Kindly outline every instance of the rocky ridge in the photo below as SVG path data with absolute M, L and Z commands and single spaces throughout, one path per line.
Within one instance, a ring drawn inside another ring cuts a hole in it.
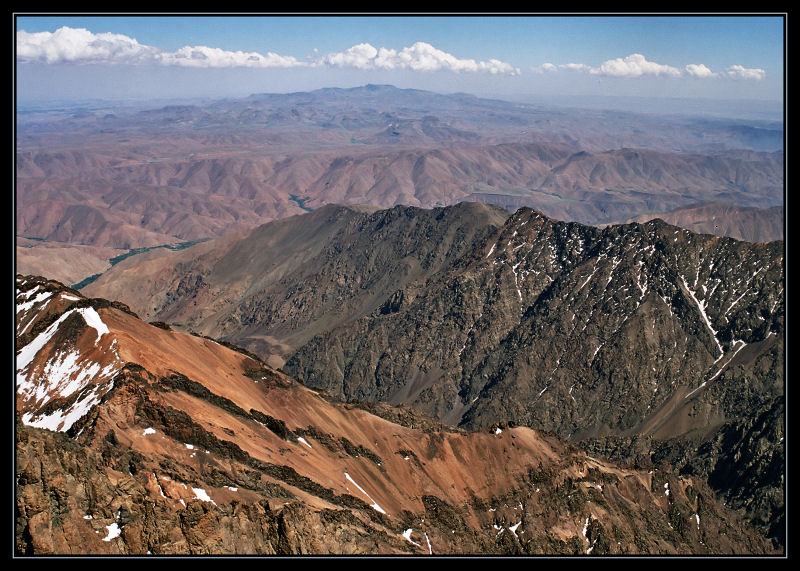
M 149 319 L 173 321 L 212 337 L 223 337 L 259 353 L 292 374 L 337 399 L 410 405 L 445 423 L 479 430 L 504 420 L 557 433 L 560 437 L 609 451 L 628 462 L 667 459 L 678 469 L 707 478 L 726 467 L 733 473 L 714 480 L 717 490 L 773 532 L 781 516 L 784 481 L 771 476 L 751 484 L 746 500 L 733 483 L 752 468 L 723 456 L 733 443 L 764 454 L 766 465 L 783 464 L 782 415 L 770 415 L 770 429 L 746 444 L 755 414 L 784 397 L 784 242 L 756 244 L 688 232 L 659 220 L 598 228 L 552 220 L 527 208 L 506 219 L 481 204 L 427 210 L 403 207 L 380 211 L 333 206 L 280 225 L 273 223 L 225 242 L 223 248 L 210 243 L 178 255 L 162 253 L 130 264 L 86 289 L 87 293 L 122 298 Z M 306 239 L 289 228 L 304 228 L 319 240 Z M 284 240 L 284 234 L 300 236 L 295 243 Z
M 767 541 L 744 527 L 737 513 L 719 503 L 704 481 L 676 474 L 664 464 L 642 471 L 592 457 L 549 433 L 503 424 L 484 431 L 440 430 L 433 421 L 415 427 L 419 413 L 404 414 L 398 407 L 372 406 L 375 411 L 404 422 L 400 425 L 352 405 L 335 403 L 245 352 L 199 336 L 173 331 L 167 324 L 142 322 L 125 304 L 86 297 L 50 279 L 17 276 L 16 550 L 19 555 L 61 554 L 409 554 L 776 554 Z
M 409 404 L 451 424 L 478 429 L 503 420 L 552 431 L 575 443 L 633 441 L 650 442 L 643 450 L 629 445 L 613 457 L 623 461 L 668 459 L 681 471 L 707 477 L 725 498 L 742 508 L 781 544 L 784 482 L 781 471 L 759 478 L 771 469 L 755 469 L 761 460 L 769 467 L 784 466 L 783 415 L 771 413 L 769 424 L 755 440 L 747 427 L 756 422 L 757 411 L 772 410 L 784 399 L 784 320 L 783 243 L 753 244 L 692 233 L 658 221 L 599 229 L 549 220 L 533 210 L 519 210 L 468 268 L 430 284 L 408 304 L 391 313 L 365 316 L 312 339 L 290 358 L 284 369 L 344 400 L 351 398 Z M 739 449 L 735 459 L 727 456 L 730 445 Z

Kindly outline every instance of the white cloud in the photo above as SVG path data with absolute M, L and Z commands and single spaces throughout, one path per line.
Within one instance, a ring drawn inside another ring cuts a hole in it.
M 360 69 L 368 69 L 381 66 L 376 65 L 378 50 L 368 43 L 363 43 L 354 46 L 344 51 L 327 55 L 317 61 L 317 65 L 325 65 L 345 67 L 354 67 Z
M 331 53 L 317 61 L 317 65 L 325 65 L 341 67 L 354 67 L 360 69 L 404 70 L 422 71 L 485 72 L 496 74 L 519 74 L 519 70 L 509 64 L 496 59 L 485 61 L 476 61 L 472 59 L 460 59 L 425 42 L 418 42 L 399 51 L 386 48 L 377 48 L 367 43 L 358 44 L 341 52 Z
M 255 52 L 229 51 L 203 46 L 190 47 L 186 46 L 172 53 L 160 53 L 157 60 L 164 65 L 175 65 L 187 67 L 255 67 L 263 68 L 272 67 L 292 67 L 304 65 L 293 57 L 281 56 L 270 52 L 264 55 Z
M 167 52 L 151 46 L 142 45 L 135 39 L 121 34 L 103 33 L 96 34 L 88 30 L 63 27 L 53 32 L 29 33 L 23 30 L 17 32 L 17 57 L 20 62 L 57 63 L 86 63 L 124 64 L 153 63 L 162 65 L 204 68 L 217 67 L 246 67 L 261 68 L 307 66 L 353 67 L 359 69 L 472 72 L 485 72 L 493 74 L 519 74 L 519 69 L 499 60 L 476 61 L 472 59 L 460 59 L 425 42 L 418 42 L 399 51 L 385 48 L 378 49 L 367 43 L 358 44 L 344 51 L 327 55 L 309 64 L 290 56 L 283 56 L 270 52 L 265 55 L 255 52 L 231 51 L 205 46 L 185 46 L 173 52 Z
M 95 34 L 85 29 L 62 27 L 53 32 L 29 33 L 23 30 L 17 31 L 17 57 L 24 62 L 61 63 L 137 63 L 151 59 L 159 53 L 157 49 L 140 44 L 134 39 L 120 34 L 106 33 Z
M 735 79 L 761 80 L 766 76 L 766 72 L 762 69 L 758 68 L 745 68 L 740 65 L 732 65 L 727 69 L 726 74 L 729 77 Z
M 645 75 L 665 75 L 673 77 L 678 77 L 682 74 L 680 70 L 671 66 L 660 64 L 646 60 L 645 56 L 638 54 L 632 54 L 624 58 L 618 58 L 603 62 L 599 68 L 591 68 L 590 73 L 595 74 L 622 77 L 639 77 Z
M 582 63 L 576 63 L 560 64 L 556 68 L 593 74 L 620 77 L 639 77 L 647 75 L 677 77 L 681 77 L 685 74 L 696 78 L 715 78 L 726 77 L 735 79 L 760 80 L 766 76 L 766 72 L 759 68 L 745 68 L 740 65 L 732 65 L 723 73 L 714 72 L 704 64 L 688 64 L 684 67 L 684 71 L 674 67 L 649 61 L 642 54 L 632 54 L 624 58 L 618 58 L 603 62 L 598 68 Z M 531 70 L 540 73 L 554 70 L 556 66 L 546 63 Z
M 531 71 L 537 73 L 541 73 L 557 71 L 558 67 L 554 63 L 546 62 L 539 66 L 531 67 Z
M 357 44 L 343 51 L 329 54 L 307 62 L 269 52 L 265 55 L 257 52 L 230 51 L 206 46 L 185 46 L 173 52 L 167 52 L 155 47 L 141 44 L 135 39 L 121 34 L 109 33 L 95 33 L 82 28 L 61 27 L 54 32 L 29 33 L 21 29 L 16 35 L 17 59 L 23 63 L 133 64 L 150 63 L 159 65 L 203 68 L 220 67 L 283 68 L 301 66 L 315 66 L 348 67 L 365 70 L 408 70 L 425 72 L 448 71 L 459 73 L 483 72 L 493 74 L 520 75 L 520 70 L 505 62 L 495 59 L 480 61 L 459 58 L 424 42 L 417 42 L 398 51 L 387 48 L 376 48 L 367 43 Z M 703 64 L 687 64 L 683 71 L 677 68 L 649 61 L 642 54 L 632 54 L 626 57 L 608 60 L 596 67 L 581 63 L 554 64 L 549 62 L 529 69 L 536 73 L 554 72 L 560 69 L 600 75 L 620 77 L 638 77 L 646 75 L 680 77 L 685 73 L 690 76 L 702 78 L 725 77 L 734 79 L 761 80 L 767 75 L 763 69 L 732 65 L 724 73 L 715 73 Z
M 710 70 L 705 64 L 687 64 L 685 67 L 686 72 L 690 75 L 695 77 L 704 78 L 718 77 L 720 75 Z
M 137 40 L 121 34 L 105 33 L 95 34 L 88 30 L 63 27 L 53 32 L 29 33 L 23 30 L 17 31 L 17 56 L 20 62 L 33 62 L 53 64 L 68 63 L 97 64 L 135 64 L 144 63 L 196 67 L 288 67 L 306 65 L 293 58 L 270 53 L 263 55 L 256 52 L 229 51 L 204 46 L 184 47 L 174 52 L 166 52 L 154 47 L 140 44 Z
M 558 65 L 559 68 L 574 71 L 587 72 L 591 72 L 592 69 L 590 65 L 579 63 L 569 63 L 565 64 Z

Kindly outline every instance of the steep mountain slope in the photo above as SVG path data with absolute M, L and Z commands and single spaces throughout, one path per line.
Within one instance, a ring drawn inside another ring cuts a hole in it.
M 146 324 L 121 303 L 87 298 L 57 282 L 20 274 L 17 279 L 16 551 L 20 554 L 268 554 L 272 553 L 505 554 L 775 554 L 768 542 L 743 526 L 737 514 L 719 503 L 703 481 L 676 475 L 665 466 L 640 471 L 591 457 L 551 435 L 505 425 L 481 432 L 446 429 L 406 408 L 371 407 L 385 418 L 353 406 L 333 403 L 251 356 L 202 337 L 172 331 L 164 324 Z
M 178 252 L 155 252 L 124 262 L 84 290 L 87 294 L 121 299 L 148 319 L 170 322 L 243 345 L 267 358 L 272 350 L 256 339 L 272 339 L 284 356 L 296 350 L 286 369 L 337 397 L 412 404 L 447 422 L 478 427 L 504 419 L 541 427 L 571 438 L 636 432 L 670 437 L 692 430 L 701 420 L 686 420 L 686 407 L 728 385 L 716 379 L 747 378 L 752 387 L 724 407 L 747 410 L 747 400 L 782 394 L 783 326 L 783 243 L 754 244 L 688 232 L 659 221 L 601 229 L 549 219 L 527 208 L 504 220 L 503 212 L 477 203 L 430 210 L 398 207 L 382 212 L 330 206 L 312 214 L 268 224 L 256 230 Z M 722 422 L 727 415 L 717 407 L 700 415 L 703 421 Z M 624 412 L 600 403 L 621 403 Z M 575 403 L 574 411 L 556 403 Z
M 309 342 L 287 364 L 287 370 L 343 398 L 362 398 L 412 403 L 440 418 L 471 426 L 482 426 L 503 418 L 577 437 L 614 432 L 637 431 L 669 436 L 685 431 L 692 423 L 683 419 L 684 404 L 716 391 L 715 379 L 745 375 L 757 384 L 751 389 L 755 394 L 781 395 L 783 326 L 783 243 L 760 245 L 690 233 L 659 221 L 601 229 L 553 221 L 532 210 L 519 210 L 467 265 L 415 291 L 397 311 L 356 319 Z M 603 403 L 623 403 L 624 411 Z M 563 402 L 575 403 L 575 408 L 561 406 Z
M 381 212 L 373 208 L 329 205 L 310 214 L 273 222 L 249 232 L 202 244 L 178 253 L 154 252 L 118 264 L 115 269 L 85 288 L 86 294 L 121 299 L 147 319 L 176 323 L 201 334 L 229 339 L 266 357 L 274 353 L 273 363 L 281 365 L 281 359 L 315 336 L 350 320 L 402 303 L 402 297 L 386 302 L 405 287 L 418 288 L 434 275 L 451 272 L 505 222 L 507 212 L 484 204 L 460 204 L 454 207 L 429 210 L 399 207 Z
M 688 232 L 660 221 L 599 228 L 555 221 L 524 208 L 500 224 L 488 207 L 467 204 L 429 211 L 398 207 L 387 211 L 363 212 L 331 207 L 284 223 L 271 223 L 247 235 L 177 254 L 165 253 L 118 267 L 85 290 L 91 295 L 122 298 L 148 319 L 176 322 L 210 336 L 225 338 L 281 363 L 277 357 L 289 357 L 283 370 L 338 399 L 410 405 L 448 424 L 478 429 L 506 421 L 545 430 L 626 461 L 665 459 L 683 471 L 708 478 L 728 465 L 743 471 L 715 481 L 718 490 L 773 530 L 782 510 L 782 479 L 755 478 L 744 502 L 732 483 L 752 468 L 725 455 L 732 444 L 764 452 L 767 464 L 783 465 L 782 416 L 773 412 L 763 437 L 747 443 L 756 415 L 779 405 L 784 394 L 784 243 L 755 244 Z M 284 236 L 290 227 L 300 230 L 294 250 Z M 752 500 L 765 493 L 774 499 L 767 507 Z M 643 453 L 638 443 L 653 443 Z M 319 237 L 312 243 L 302 232 Z
M 355 320 L 311 340 L 291 357 L 284 369 L 344 399 L 367 399 L 409 404 L 452 424 L 476 428 L 505 420 L 552 431 L 575 442 L 587 439 L 644 438 L 658 441 L 658 455 L 691 473 L 709 476 L 733 465 L 715 440 L 745 447 L 746 431 L 735 427 L 749 424 L 784 395 L 784 323 L 783 242 L 760 245 L 690 233 L 659 221 L 600 229 L 550 221 L 534 211 L 520 210 L 508 221 L 495 241 L 467 269 L 428 286 L 410 304 L 389 315 L 374 315 Z M 743 464 L 716 481 L 717 489 L 773 530 L 782 510 L 783 479 L 769 476 L 748 490 L 746 503 L 731 484 L 752 468 Z M 764 456 L 766 464 L 784 465 L 782 414 L 773 414 L 768 437 L 758 439 L 753 450 Z M 766 516 L 755 498 L 772 496 Z M 706 456 L 701 467 L 696 456 Z M 632 461 L 631 453 L 619 457 Z

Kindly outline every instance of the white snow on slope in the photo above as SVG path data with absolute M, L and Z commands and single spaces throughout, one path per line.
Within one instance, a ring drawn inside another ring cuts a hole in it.
M 408 542 L 418 547 L 422 547 L 421 545 L 415 542 L 411 539 L 411 535 L 414 529 L 410 528 L 404 531 L 402 535 Z
M 210 502 L 216 505 L 216 503 L 210 498 L 205 490 L 201 488 L 197 488 L 191 487 L 196 497 L 197 498 L 205 502 Z
M 94 328 L 97 332 L 98 338 L 95 343 L 96 344 L 102 336 L 110 332 L 105 323 L 104 323 L 95 309 L 90 307 L 82 308 L 76 310 L 81 314 L 88 326 Z
M 23 414 L 22 421 L 25 425 L 57 431 L 66 432 L 82 417 L 89 412 L 93 406 L 99 403 L 105 393 L 113 386 L 113 382 L 108 385 L 98 386 L 66 410 L 57 410 L 47 415 L 41 416 L 35 416 L 29 412 Z
M 101 336 L 110 332 L 93 308 L 81 308 L 67 311 L 29 343 L 21 348 L 17 356 L 17 394 L 38 408 L 43 406 L 55 396 L 68 397 L 85 389 L 92 382 L 98 385 L 80 396 L 82 397 L 66 408 L 53 411 L 45 415 L 36 415 L 30 411 L 23 414 L 22 419 L 25 424 L 52 430 L 67 431 L 98 402 L 107 391 L 113 386 L 113 382 L 100 385 L 100 381 L 113 378 L 123 364 L 117 360 L 104 366 L 86 357 L 76 350 L 63 350 L 56 352 L 46 363 L 32 370 L 31 365 L 38 354 L 52 339 L 63 322 L 75 312 L 80 313 L 85 322 Z
M 712 334 L 712 336 L 720 352 L 720 356 L 725 353 L 717 337 L 717 333 L 712 326 L 710 320 L 705 312 L 706 302 L 701 303 L 695 296 L 693 291 L 689 287 L 684 277 L 680 276 L 685 289 L 698 308 L 702 316 L 707 327 Z
M 19 372 L 27 367 L 39 351 L 54 335 L 60 325 L 74 310 L 65 313 L 61 316 L 43 332 L 42 332 L 27 345 L 22 348 L 17 356 L 17 379 L 19 384 L 20 380 L 20 376 Z
M 53 292 L 41 292 L 32 299 L 16 305 L 16 314 L 25 313 L 35 305 L 50 298 L 53 294 Z
M 120 536 L 121 530 L 116 522 L 106 526 L 108 533 L 108 535 L 102 540 L 108 542 L 115 538 Z
M 345 472 L 344 474 L 347 480 L 348 480 L 352 483 L 368 498 L 371 503 L 371 507 L 377 511 L 381 513 L 386 514 L 386 512 L 370 497 L 368 493 L 355 482 L 349 474 Z

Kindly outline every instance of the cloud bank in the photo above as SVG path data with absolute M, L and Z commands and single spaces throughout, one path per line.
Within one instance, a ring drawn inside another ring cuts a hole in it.
M 120 34 L 106 33 L 95 34 L 85 29 L 77 29 L 62 27 L 52 33 L 48 32 L 29 33 L 23 30 L 17 32 L 17 59 L 23 62 L 36 62 L 52 64 L 72 62 L 95 63 L 106 63 L 111 62 L 127 64 L 144 63 L 160 56 L 160 51 L 155 48 L 140 44 L 134 39 Z
M 22 30 L 17 33 L 17 60 L 24 63 L 121 64 L 150 64 L 202 68 L 239 67 L 262 68 L 315 67 L 322 66 L 383 70 L 408 70 L 425 72 L 446 71 L 457 72 L 484 72 L 492 74 L 518 74 L 519 70 L 509 64 L 496 59 L 485 61 L 458 58 L 425 42 L 418 42 L 399 51 L 385 48 L 378 49 L 367 43 L 359 44 L 341 52 L 332 53 L 310 61 L 302 61 L 290 56 L 284 56 L 269 52 L 265 55 L 255 52 L 230 51 L 204 46 L 185 46 L 174 52 L 166 52 L 154 47 L 140 44 L 137 40 L 121 34 L 104 33 L 96 34 L 88 30 L 63 27 L 53 32 L 28 33 Z
M 740 65 L 732 65 L 723 73 L 714 72 L 704 64 L 687 64 L 683 70 L 671 66 L 649 61 L 641 54 L 632 54 L 624 58 L 617 58 L 603 62 L 598 68 L 582 63 L 571 63 L 556 65 L 549 62 L 530 69 L 535 72 L 542 73 L 561 69 L 605 76 L 622 77 L 664 76 L 677 78 L 686 75 L 697 78 L 714 78 L 725 77 L 735 79 L 760 80 L 766 76 L 766 72 L 759 68 L 745 68 Z
M 469 72 L 487 72 L 493 74 L 518 74 L 519 70 L 509 64 L 496 59 L 477 62 L 472 59 L 460 59 L 425 42 L 418 42 L 399 51 L 383 48 L 378 49 L 367 43 L 356 45 L 345 51 L 329 54 L 318 61 L 318 65 L 324 65 L 344 67 L 353 67 L 359 69 L 404 70 L 431 72 L 436 71 Z
M 256 52 L 230 51 L 204 46 L 186 46 L 172 52 L 141 44 L 135 39 L 122 34 L 106 33 L 94 33 L 85 29 L 62 27 L 53 32 L 29 33 L 23 30 L 17 31 L 17 60 L 22 63 L 71 64 L 148 64 L 201 68 L 258 68 L 335 67 L 365 70 L 407 70 L 421 72 L 488 73 L 498 75 L 520 75 L 520 70 L 505 62 L 495 59 L 481 61 L 460 58 L 441 50 L 426 42 L 417 42 L 398 51 L 390 48 L 377 48 L 367 43 L 357 44 L 345 50 L 303 60 L 270 52 L 263 54 Z M 690 63 L 682 69 L 650 61 L 642 54 L 635 53 L 623 58 L 610 59 L 595 67 L 584 63 L 569 63 L 557 65 L 550 62 L 529 69 L 533 72 L 543 74 L 563 70 L 609 77 L 634 78 L 648 76 L 708 78 L 725 78 L 739 80 L 761 80 L 767 75 L 763 69 L 732 65 L 722 72 L 714 72 L 702 63 Z

